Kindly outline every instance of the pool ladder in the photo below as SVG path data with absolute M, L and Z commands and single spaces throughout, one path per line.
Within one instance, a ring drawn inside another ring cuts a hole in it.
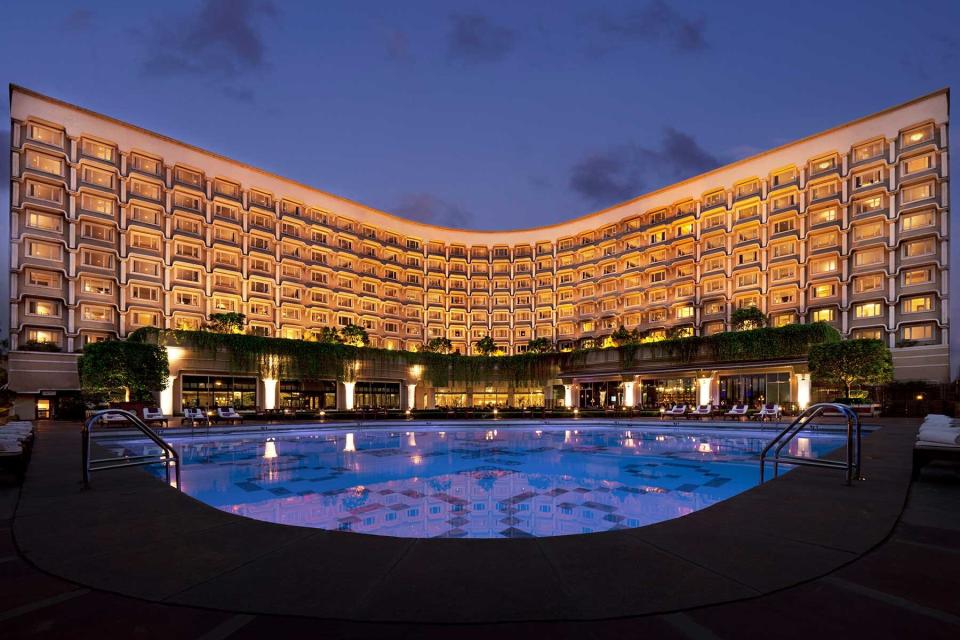
M 133 412 L 119 409 L 107 409 L 94 413 L 82 426 L 82 448 L 83 484 L 89 488 L 91 472 L 155 464 L 165 464 L 166 484 L 171 484 L 170 466 L 173 465 L 176 488 L 180 490 L 181 484 L 179 455 L 173 447 L 161 437 Z M 108 458 L 90 459 L 90 444 L 91 433 L 95 424 L 102 421 L 106 415 L 118 415 L 124 417 L 161 449 L 161 453 L 136 456 L 125 456 Z
M 861 479 L 861 426 L 859 415 L 847 405 L 836 403 L 817 403 L 809 406 L 798 415 L 796 419 L 772 439 L 764 448 L 760 454 L 760 483 L 765 482 L 765 462 L 772 449 L 773 476 L 777 477 L 780 463 L 787 463 L 802 466 L 809 466 L 844 470 L 847 485 L 851 485 L 854 478 Z M 815 418 L 821 415 L 828 410 L 834 410 L 847 419 L 845 459 L 839 460 L 818 459 L 782 454 L 783 449 L 806 427 L 811 426 Z

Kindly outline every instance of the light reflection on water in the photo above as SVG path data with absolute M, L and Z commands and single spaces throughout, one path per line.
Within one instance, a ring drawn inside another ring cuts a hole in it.
M 498 429 L 446 427 L 444 432 L 428 428 L 407 430 L 317 431 L 260 435 L 193 437 L 173 441 L 181 454 L 183 490 L 198 499 L 228 512 L 267 521 L 311 527 L 404 537 L 465 537 L 484 538 L 567 535 L 641 526 L 681 516 L 709 506 L 757 485 L 759 475 L 756 457 L 775 432 L 752 430 L 707 430 L 659 428 L 530 428 L 513 426 Z M 842 436 L 813 433 L 790 443 L 790 454 L 815 458 L 843 444 Z M 137 441 L 123 444 L 129 451 L 140 452 L 146 445 Z

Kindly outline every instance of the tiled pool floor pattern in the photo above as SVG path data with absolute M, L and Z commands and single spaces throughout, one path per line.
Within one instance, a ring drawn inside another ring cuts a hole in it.
M 326 529 L 402 537 L 507 538 L 564 535 L 640 527 L 691 513 L 753 487 L 758 481 L 756 456 L 773 433 L 753 431 L 626 430 L 597 428 L 581 430 L 513 428 L 494 430 L 473 428 L 454 431 L 427 430 L 405 431 L 382 429 L 347 432 L 280 434 L 207 440 L 187 439 L 175 440 L 183 461 L 183 491 L 224 511 L 266 521 Z M 841 437 L 821 434 L 796 440 L 790 453 L 815 457 L 840 445 Z M 124 449 L 138 453 L 147 445 L 129 441 Z

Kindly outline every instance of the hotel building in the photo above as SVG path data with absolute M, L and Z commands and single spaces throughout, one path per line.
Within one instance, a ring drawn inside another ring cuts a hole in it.
M 847 337 L 879 338 L 890 344 L 897 379 L 949 382 L 948 295 L 948 91 L 942 90 L 567 222 L 533 229 L 490 232 L 443 228 L 400 218 L 65 102 L 13 85 L 10 90 L 11 134 L 10 357 L 10 388 L 19 393 L 18 413 L 50 410 L 50 400 L 77 390 L 76 360 L 85 343 L 124 337 L 139 327 L 200 329 L 212 312 L 243 312 L 253 333 L 306 340 L 319 328 L 355 323 L 368 329 L 372 346 L 412 350 L 434 337 L 446 337 L 465 355 L 478 339 L 490 334 L 505 353 L 521 353 L 532 338 L 547 338 L 563 347 L 591 347 L 622 325 L 645 336 L 706 335 L 729 330 L 732 311 L 752 305 L 768 315 L 773 326 L 827 321 Z M 167 403 L 175 407 L 225 369 L 194 363 L 192 372 L 179 371 Z M 579 371 L 577 379 L 562 377 L 567 402 L 586 402 L 577 388 L 625 378 Z M 743 375 L 787 375 L 794 395 L 802 365 L 757 367 Z M 253 378 L 238 384 L 263 405 L 264 383 Z M 441 403 L 433 392 L 407 404 Z M 668 379 L 690 381 L 691 372 L 673 371 Z M 398 399 L 410 380 L 379 381 L 399 386 Z M 478 391 L 465 391 L 460 402 L 476 401 Z M 627 384 L 643 385 L 643 375 L 632 374 Z M 639 403 L 639 391 L 619 395 Z M 554 397 L 548 389 L 530 402 Z

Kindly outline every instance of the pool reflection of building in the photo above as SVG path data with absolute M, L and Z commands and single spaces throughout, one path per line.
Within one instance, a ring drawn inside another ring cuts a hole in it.
M 434 431 L 325 433 L 314 436 L 272 436 L 263 440 L 235 439 L 214 445 L 185 442 L 180 449 L 185 462 L 184 485 L 192 495 L 232 513 L 268 521 L 327 529 L 408 537 L 507 537 L 575 534 L 646 525 L 690 513 L 751 487 L 757 482 L 756 454 L 767 440 L 754 434 L 662 433 L 634 429 L 615 432 L 552 430 L 527 432 L 482 430 L 448 433 Z M 803 437 L 790 445 L 793 455 L 814 455 L 814 440 Z
M 846 336 L 877 338 L 890 344 L 898 379 L 948 382 L 948 94 L 942 90 L 582 217 L 544 228 L 491 232 L 442 228 L 400 218 L 23 88 L 11 87 L 11 132 L 10 388 L 18 394 L 15 412 L 25 418 L 56 413 L 79 390 L 76 361 L 85 344 L 125 336 L 140 327 L 200 329 L 212 313 L 241 312 L 256 335 L 301 340 L 323 328 L 355 323 L 368 330 L 374 347 L 414 350 L 433 338 L 445 337 L 464 355 L 488 334 L 505 353 L 522 353 L 533 338 L 545 338 L 563 348 L 600 346 L 621 325 L 648 340 L 727 332 L 735 309 L 757 307 L 776 325 L 828 322 Z M 583 406 L 656 406 L 664 403 L 805 402 L 810 386 L 802 358 L 745 363 L 641 363 L 627 368 L 599 357 L 540 386 L 517 386 L 509 380 L 433 388 L 418 371 L 361 372 L 354 384 L 334 380 L 266 379 L 255 372 L 236 372 L 225 360 L 185 351 L 172 367 L 172 387 L 160 400 L 168 415 L 188 405 L 273 409 Z

